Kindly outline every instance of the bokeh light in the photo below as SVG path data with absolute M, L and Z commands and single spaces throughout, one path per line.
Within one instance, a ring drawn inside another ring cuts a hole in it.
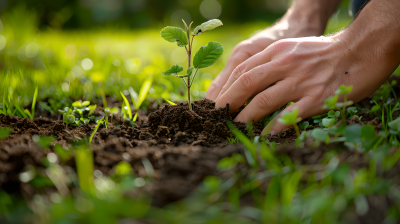
M 218 18 L 221 14 L 222 8 L 220 3 L 216 0 L 204 0 L 200 5 L 200 12 L 203 17 L 207 19 L 214 19 Z
M 39 49 L 39 45 L 37 43 L 33 42 L 29 44 L 28 44 L 25 49 L 25 53 L 26 57 L 31 58 L 35 57 L 38 53 Z
M 86 58 L 82 60 L 81 64 L 82 68 L 88 71 L 88 70 L 92 69 L 93 65 L 93 63 L 91 59 L 87 58 Z
M 189 25 L 191 22 L 192 21 L 190 13 L 188 11 L 180 9 L 181 10 L 176 10 L 171 16 L 171 23 L 173 24 L 177 24 L 181 25 L 182 23 L 182 19 Z
M 65 52 L 66 56 L 64 56 L 68 59 L 72 59 L 71 58 L 75 57 L 78 51 L 78 50 L 75 44 L 70 44 L 66 46 L 64 50 L 65 50 Z
M 181 63 L 185 61 L 187 57 L 187 55 L 184 49 L 182 48 L 177 48 L 173 50 L 171 54 L 171 62 L 175 64 Z

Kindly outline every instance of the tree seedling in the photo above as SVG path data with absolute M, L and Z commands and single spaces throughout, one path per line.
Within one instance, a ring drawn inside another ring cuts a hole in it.
M 287 111 L 283 112 L 282 117 L 278 119 L 278 123 L 279 122 L 285 125 L 293 125 L 296 132 L 297 137 L 300 137 L 300 134 L 299 129 L 297 125 L 297 123 L 301 121 L 303 119 L 297 117 L 298 113 L 298 108 L 297 106 L 293 108 L 291 112 Z
M 347 94 L 351 92 L 353 86 L 347 86 L 341 85 L 336 91 L 334 96 L 332 96 L 326 99 L 322 108 L 325 109 L 339 110 L 342 117 L 343 122 L 346 126 L 347 123 L 346 114 L 346 107 L 347 107 L 353 104 L 353 101 L 347 101 Z M 343 102 L 337 102 L 340 94 L 343 94 L 344 99 Z M 327 125 L 330 122 L 326 121 Z
M 223 25 L 221 21 L 217 19 L 213 19 L 201 24 L 194 29 L 191 34 L 191 26 L 193 22 L 188 26 L 183 19 L 184 27 L 185 25 L 186 33 L 183 29 L 176 27 L 166 27 L 161 30 L 161 37 L 170 42 L 176 42 L 179 47 L 184 47 L 188 56 L 188 68 L 185 75 L 177 75 L 185 69 L 181 66 L 176 64 L 169 69 L 163 72 L 163 75 L 170 76 L 174 76 L 182 79 L 184 83 L 187 88 L 188 102 L 189 110 L 192 110 L 190 95 L 190 90 L 197 73 L 199 69 L 208 67 L 216 63 L 218 59 L 223 53 L 224 49 L 219 42 L 212 41 L 208 42 L 207 46 L 202 46 L 196 53 L 193 59 L 193 67 L 191 61 L 191 57 L 194 37 L 205 32 L 212 30 Z M 187 78 L 186 82 L 184 78 Z

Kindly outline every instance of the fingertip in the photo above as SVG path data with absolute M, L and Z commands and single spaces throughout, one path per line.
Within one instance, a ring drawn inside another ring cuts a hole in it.
M 277 132 L 275 130 L 271 129 L 271 130 L 268 134 L 272 135 L 272 136 L 277 134 Z

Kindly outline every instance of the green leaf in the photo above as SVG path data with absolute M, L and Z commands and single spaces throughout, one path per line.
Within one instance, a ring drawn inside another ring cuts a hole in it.
M 328 98 L 324 101 L 324 105 L 323 105 L 322 109 L 336 109 L 336 104 L 338 100 L 338 96 L 336 95 L 334 96 L 332 96 Z
M 300 131 L 301 130 L 306 130 L 310 125 L 308 121 L 304 121 L 304 122 L 299 124 Z
M 388 125 L 392 130 L 396 131 L 400 131 L 400 117 L 388 123 Z
M 132 113 L 129 102 L 122 92 L 120 92 L 121 95 L 126 106 L 125 107 L 127 108 L 120 108 L 126 111 L 130 119 L 132 119 Z
M 328 127 L 334 126 L 333 125 L 335 121 L 335 118 L 325 118 L 321 120 L 323 121 L 322 122 L 323 126 Z
M 346 126 L 346 128 L 343 133 L 343 134 L 346 138 L 348 142 L 356 143 L 361 141 L 361 125 L 356 124 L 354 125 L 350 125 Z
M 84 101 L 82 104 L 82 106 L 86 106 L 90 105 L 90 101 Z
M 119 111 L 120 110 L 116 107 L 111 108 L 107 107 L 106 106 L 105 111 L 108 113 L 113 114 L 117 114 Z
M 287 111 L 283 112 L 282 116 L 278 119 L 278 123 L 279 122 L 285 125 L 293 125 L 301 121 L 301 118 L 297 118 L 298 112 L 298 108 L 297 106 L 293 108 L 291 112 Z
M 220 20 L 216 19 L 214 19 L 203 23 L 195 28 L 192 34 L 193 35 L 198 35 L 205 32 L 212 30 L 223 25 L 223 24 Z
M 63 117 L 63 123 L 67 124 L 71 124 L 75 123 L 75 116 L 70 114 L 71 115 L 66 115 L 64 112 Z
M 90 145 L 95 134 L 100 126 L 100 125 L 104 123 L 104 117 L 101 118 L 101 119 L 97 121 L 97 125 L 96 125 L 94 130 L 91 135 L 89 141 L 89 143 Z
M 186 75 L 180 76 L 179 75 L 180 78 L 187 77 L 192 77 L 192 76 L 195 72 L 197 70 L 193 70 L 196 68 L 193 67 L 191 67 L 187 70 Z
M 328 132 L 325 131 L 320 128 L 317 128 L 313 130 L 311 134 L 313 138 L 316 138 L 314 139 L 324 142 L 330 141 L 329 140 Z
M 72 103 L 72 106 L 75 107 L 82 107 L 82 103 L 79 101 L 74 101 L 76 102 Z
M 193 60 L 193 64 L 195 68 L 205 68 L 210 66 L 214 64 L 222 54 L 223 54 L 224 50 L 223 46 L 219 42 L 211 41 L 206 45 L 208 46 L 202 46 L 196 53 Z
M 336 90 L 335 94 L 337 95 L 344 94 L 344 95 L 350 93 L 353 87 L 354 86 L 346 86 L 342 85 Z
M 36 86 L 33 98 L 31 111 L 32 111 L 30 114 L 30 119 L 33 120 L 34 120 L 34 116 L 35 106 L 37 100 L 38 90 L 38 86 Z
M 332 110 L 328 112 L 328 116 L 331 117 L 335 117 L 336 116 L 335 111 Z
M 342 102 L 336 103 L 336 108 L 341 108 L 349 106 L 353 104 L 353 101 L 349 101 L 345 102 Z
M 174 65 L 169 69 L 163 72 L 162 74 L 167 76 L 171 76 L 172 75 L 178 77 L 179 77 L 178 74 L 178 73 L 183 71 L 184 69 L 183 67 L 176 64 Z
M 139 90 L 138 100 L 135 106 L 137 111 L 139 109 L 141 105 L 145 99 L 150 88 L 152 84 L 153 78 L 151 75 L 147 80 L 145 80 L 141 87 L 140 92 Z
M 168 27 L 163 28 L 160 33 L 162 38 L 169 42 L 177 42 L 178 46 L 182 47 L 188 44 L 187 34 L 183 29 L 176 27 L 172 27 L 168 26 Z
M 95 109 L 97 108 L 97 107 L 96 103 L 95 105 L 91 105 L 87 108 L 89 108 L 89 112 L 88 116 L 92 115 L 93 114 Z
M 167 101 L 170 105 L 177 105 L 171 101 L 170 101 L 166 99 L 163 100 Z

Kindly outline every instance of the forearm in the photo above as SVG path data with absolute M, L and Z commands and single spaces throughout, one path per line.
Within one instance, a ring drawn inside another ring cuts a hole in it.
M 291 6 L 281 21 L 288 24 L 281 24 L 289 27 L 307 29 L 308 31 L 317 35 L 322 35 L 325 29 L 327 22 L 330 17 L 335 11 L 337 7 L 341 0 L 294 0 Z
M 362 55 L 362 59 L 366 61 L 370 60 L 374 63 L 379 63 L 385 65 L 390 74 L 399 65 L 400 61 L 400 1 L 396 0 L 371 0 L 364 8 L 353 23 L 341 34 L 339 40 L 343 42 L 349 50 L 349 52 L 356 53 L 358 55 Z

